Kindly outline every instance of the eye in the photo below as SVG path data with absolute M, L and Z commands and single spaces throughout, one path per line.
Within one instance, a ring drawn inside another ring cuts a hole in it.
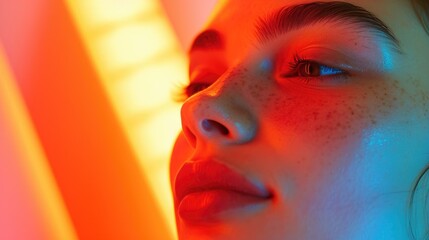
M 343 73 L 343 71 L 342 70 L 327 66 L 311 61 L 306 61 L 308 62 L 300 62 L 297 67 L 296 71 L 298 76 L 305 77 L 318 77 L 323 76 L 334 75 Z
M 306 61 L 301 61 L 295 64 L 297 66 L 291 65 L 291 71 L 290 73 L 285 75 L 286 76 L 293 76 L 293 75 L 301 77 L 317 77 L 333 75 L 342 74 L 344 73 L 344 71 L 340 69 L 324 65 L 321 64 L 313 61 L 308 61 L 304 60 Z
M 207 88 L 212 84 L 210 83 L 198 82 L 194 82 L 189 84 L 184 88 L 184 91 L 183 91 L 187 98 Z
M 309 77 L 315 77 L 320 76 L 320 65 L 316 63 L 312 62 L 302 62 L 298 64 L 297 68 L 296 72 L 297 71 L 298 76 Z
M 185 98 L 185 99 L 190 97 L 204 90 L 209 87 L 215 82 L 216 82 L 220 75 L 215 72 L 211 71 L 207 71 L 203 69 L 204 70 L 198 70 L 191 74 L 190 79 L 190 83 L 185 86 L 184 86 L 182 91 Z
M 348 77 L 348 73 L 340 68 L 333 67 L 320 63 L 316 61 L 303 59 L 295 55 L 294 59 L 280 76 L 283 78 L 288 79 L 292 81 L 302 81 L 310 84 L 314 86 L 332 86 L 343 83 L 346 77 Z

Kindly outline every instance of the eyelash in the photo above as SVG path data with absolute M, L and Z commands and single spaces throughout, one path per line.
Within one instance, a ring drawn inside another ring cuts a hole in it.
M 316 78 L 320 79 L 318 80 L 323 80 L 327 78 L 332 79 L 343 79 L 349 76 L 348 72 L 338 68 L 325 65 L 316 61 L 312 60 L 302 57 L 297 54 L 295 54 L 293 58 L 293 62 L 288 63 L 288 72 L 286 73 L 281 74 L 282 79 L 283 78 L 296 78 L 303 82 L 307 84 L 309 83 Z M 299 69 L 302 64 L 311 64 L 309 63 L 316 64 L 323 69 L 333 71 L 335 73 L 331 74 L 330 74 L 318 76 L 299 76 L 299 75 L 298 71 L 301 69 Z
M 211 83 L 199 82 L 192 82 L 188 84 L 182 84 L 179 86 L 177 86 L 178 91 L 174 95 L 174 100 L 178 102 L 182 102 L 184 101 L 193 95 L 207 88 L 211 85 Z

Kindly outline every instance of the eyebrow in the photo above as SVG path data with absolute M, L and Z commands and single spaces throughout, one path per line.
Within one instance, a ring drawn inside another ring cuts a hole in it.
M 310 25 L 321 23 L 336 22 L 351 23 L 368 30 L 388 41 L 388 42 L 396 51 L 401 52 L 399 42 L 393 33 L 386 24 L 370 12 L 361 7 L 349 3 L 338 1 L 333 1 L 331 2 L 314 2 L 286 7 L 280 9 L 271 14 L 259 19 L 256 24 L 256 37 L 259 43 L 265 43 L 277 37 L 290 31 L 295 30 Z

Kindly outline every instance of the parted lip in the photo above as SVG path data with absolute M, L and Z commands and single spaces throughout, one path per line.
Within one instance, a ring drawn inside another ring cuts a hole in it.
M 186 162 L 181 168 L 176 176 L 175 185 L 175 191 L 177 204 L 181 202 L 185 196 L 194 193 L 215 190 L 221 190 L 232 191 L 247 195 L 269 199 L 271 195 L 267 188 L 260 182 L 253 179 L 251 180 L 229 167 L 215 160 L 210 159 L 208 160 L 201 160 Z

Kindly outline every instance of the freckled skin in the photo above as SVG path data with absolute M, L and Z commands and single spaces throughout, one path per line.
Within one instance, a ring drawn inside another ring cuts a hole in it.
M 214 157 L 244 174 L 259 179 L 273 192 L 273 199 L 269 206 L 261 211 L 245 217 L 232 214 L 212 224 L 195 225 L 186 222 L 176 213 L 179 239 L 357 239 L 409 239 L 407 207 L 410 190 L 419 173 L 429 162 L 429 80 L 429 70 L 426 58 L 429 54 L 429 39 L 417 19 L 409 2 L 405 0 L 396 1 L 386 0 L 377 1 L 363 0 L 347 1 L 371 11 L 391 28 L 401 44 L 402 54 L 381 51 L 380 41 L 366 36 L 362 40 L 350 33 L 337 33 L 332 41 L 340 41 L 335 45 L 342 45 L 340 36 L 344 35 L 344 42 L 358 54 L 372 54 L 368 61 L 380 58 L 384 54 L 392 56 L 393 69 L 382 68 L 378 71 L 357 71 L 344 83 L 321 87 L 307 85 L 303 82 L 278 77 L 276 66 L 268 70 L 262 70 L 257 67 L 267 58 L 276 63 L 274 56 L 281 51 L 277 43 L 255 49 L 252 34 L 255 20 L 280 7 L 312 1 L 303 0 L 261 1 L 234 0 L 219 5 L 219 11 L 207 27 L 219 31 L 225 38 L 225 49 L 221 51 L 192 53 L 190 57 L 191 72 L 195 66 L 221 66 L 219 77 L 210 87 L 189 98 L 182 107 L 182 123 L 185 130 L 179 136 L 172 155 L 171 170 L 172 187 L 181 165 L 194 157 L 207 158 Z M 291 48 L 301 48 L 307 46 L 303 35 L 312 40 L 333 28 L 321 27 L 299 31 L 279 41 L 281 46 L 291 44 Z M 218 132 L 204 132 L 199 125 L 202 119 L 209 119 L 220 123 L 228 129 L 229 135 L 223 135 Z M 331 41 L 329 36 L 320 41 Z M 246 14 L 242 14 L 242 9 L 246 9 Z

